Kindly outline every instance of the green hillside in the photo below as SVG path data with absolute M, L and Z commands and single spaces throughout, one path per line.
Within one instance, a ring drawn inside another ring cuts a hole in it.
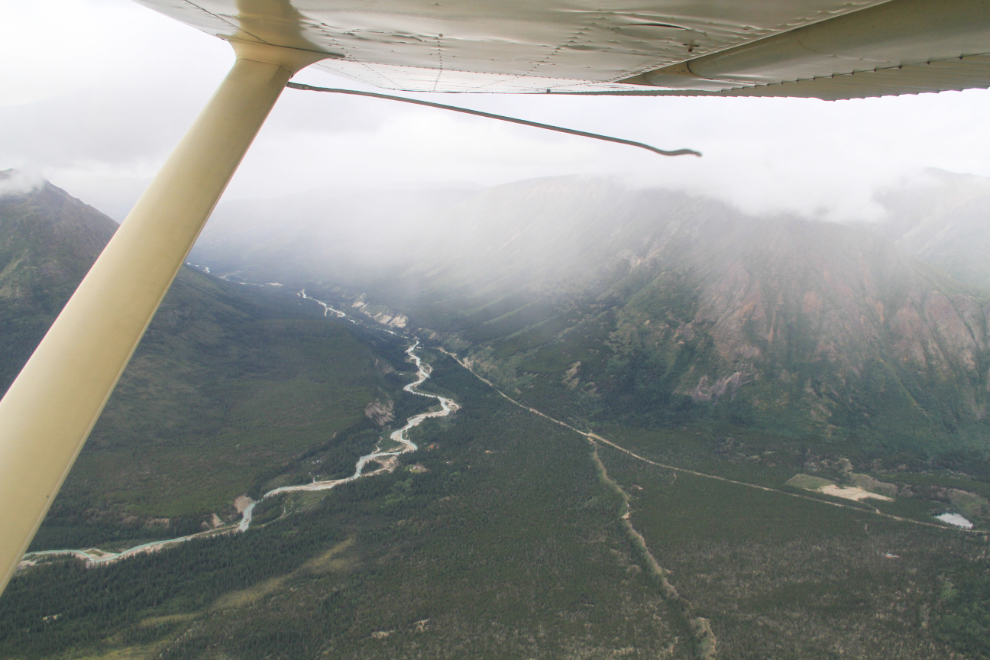
M 621 269 L 606 283 L 572 295 L 548 295 L 538 291 L 513 292 L 458 317 L 436 316 L 438 330 L 460 326 L 446 341 L 468 341 L 467 355 L 482 369 L 529 400 L 592 423 L 616 423 L 658 429 L 673 424 L 714 421 L 784 433 L 840 439 L 856 433 L 869 452 L 911 451 L 924 460 L 938 453 L 942 444 L 975 448 L 986 434 L 988 349 L 986 317 L 987 293 L 970 291 L 878 239 L 840 227 L 783 221 L 760 223 L 750 235 L 737 230 L 729 255 L 710 244 L 692 248 L 706 256 L 660 255 Z
M 3 349 L 0 353 L 0 392 L 6 390 L 77 285 L 118 226 L 109 218 L 47 182 L 41 187 L 27 194 L 7 194 L 0 197 L 0 335 L 3 339 Z M 12 171 L 0 172 L 0 179 L 9 177 Z
M 238 517 L 232 500 L 248 491 L 255 494 L 277 476 L 281 483 L 350 475 L 357 458 L 376 442 L 381 430 L 364 412 L 372 401 L 393 401 L 393 413 L 402 414 L 424 404 L 401 390 L 409 368 L 400 342 L 322 317 L 321 309 L 273 286 L 266 290 L 219 281 L 183 268 L 159 310 L 34 541 L 32 549 L 79 547 L 100 543 L 125 544 L 145 538 L 167 538 L 197 530 L 216 513 L 226 521 Z M 5 390 L 115 229 L 116 223 L 49 183 L 30 193 L 0 197 L 0 331 L 4 340 L 0 358 L 0 378 Z M 296 464 L 305 455 L 316 468 Z
M 73 536 L 96 525 L 127 528 L 121 542 L 142 533 L 174 536 L 177 529 L 195 529 L 215 512 L 227 521 L 237 517 L 232 501 L 243 493 L 259 494 L 272 478 L 288 470 L 303 454 L 319 464 L 279 482 L 345 477 L 353 472 L 355 460 L 377 442 L 380 430 L 365 414 L 365 408 L 375 400 L 393 400 L 398 414 L 422 403 L 400 391 L 409 378 L 401 373 L 408 370 L 400 344 L 355 334 L 351 327 L 316 316 L 311 306 L 273 293 L 270 300 L 186 270 L 173 286 L 78 459 L 36 540 L 34 549 L 80 544 Z

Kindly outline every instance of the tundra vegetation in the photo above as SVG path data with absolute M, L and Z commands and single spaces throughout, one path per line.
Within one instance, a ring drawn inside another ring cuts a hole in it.
M 587 438 L 510 403 L 439 352 L 428 357 L 438 386 L 458 393 L 461 409 L 449 419 L 417 427 L 414 438 L 425 449 L 405 457 L 399 470 L 328 491 L 267 501 L 256 526 L 244 534 L 186 543 L 182 547 L 88 570 L 76 561 L 59 561 L 18 574 L 0 603 L 3 657 L 203 657 L 284 658 L 307 657 L 614 657 L 696 657 L 697 645 L 681 606 L 654 581 L 622 526 L 623 498 L 598 478 Z M 604 445 L 597 452 L 630 503 L 630 521 L 675 589 L 712 627 L 719 657 L 874 657 L 891 652 L 902 658 L 986 657 L 987 585 L 980 581 L 987 551 L 985 537 L 880 518 L 868 508 L 836 507 L 781 491 L 769 492 L 656 467 Z

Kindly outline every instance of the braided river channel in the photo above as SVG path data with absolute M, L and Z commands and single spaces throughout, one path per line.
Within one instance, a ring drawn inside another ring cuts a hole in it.
M 360 457 L 351 476 L 336 480 L 316 481 L 306 484 L 280 487 L 266 492 L 260 500 L 291 492 L 330 490 L 340 485 L 396 469 L 399 455 L 417 451 L 417 445 L 410 440 L 408 434 L 410 430 L 428 419 L 445 417 L 458 409 L 457 403 L 452 399 L 422 391 L 418 388 L 430 377 L 432 368 L 415 352 L 419 345 L 418 339 L 405 351 L 416 367 L 416 379 L 402 388 L 407 392 L 420 396 L 436 399 L 439 404 L 439 410 L 435 409 L 409 417 L 404 426 L 390 434 L 387 440 L 381 439 L 371 453 Z M 92 566 L 112 563 L 138 554 L 157 551 L 168 546 L 185 542 L 193 539 L 247 531 L 251 524 L 253 510 L 258 503 L 242 496 L 237 499 L 243 514 L 240 521 L 195 534 L 170 539 L 153 541 L 115 552 L 108 552 L 95 548 L 50 550 L 25 553 L 19 568 L 24 568 L 37 564 L 39 560 L 56 556 L 73 556 Z M 323 306 L 327 315 L 331 312 L 342 317 L 346 315 L 301 292 L 299 297 L 316 302 Z M 365 468 L 373 460 L 377 466 L 372 472 L 365 472 Z

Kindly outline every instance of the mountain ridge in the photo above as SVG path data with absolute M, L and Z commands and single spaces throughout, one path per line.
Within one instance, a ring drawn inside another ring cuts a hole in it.
M 872 446 L 904 446 L 929 458 L 947 445 L 977 447 L 984 453 L 990 370 L 988 291 L 955 281 L 882 234 L 884 228 L 831 224 L 784 216 L 750 217 L 723 203 L 674 191 L 625 189 L 611 182 L 585 178 L 554 178 L 507 184 L 482 191 L 458 203 L 434 223 L 430 242 L 401 274 L 344 285 L 306 272 L 307 289 L 364 305 L 383 317 L 399 314 L 485 369 L 488 375 L 510 391 L 541 392 L 541 404 L 565 401 L 568 415 L 594 420 L 652 425 L 715 418 L 825 438 L 866 433 Z
M 0 195 L 0 334 L 5 340 L 5 350 L 0 353 L 0 392 L 6 390 L 65 303 L 116 229 L 117 223 L 47 181 L 32 190 L 10 189 Z M 17 178 L 16 170 L 0 171 L 0 180 L 10 181 Z

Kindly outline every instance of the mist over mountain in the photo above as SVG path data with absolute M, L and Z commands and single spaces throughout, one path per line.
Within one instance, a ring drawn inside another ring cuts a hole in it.
M 496 379 L 544 402 L 565 400 L 573 416 L 653 426 L 695 420 L 711 415 L 737 423 L 819 435 L 863 433 L 888 447 L 931 446 L 930 439 L 974 423 L 982 427 L 986 415 L 988 354 L 986 294 L 969 291 L 869 230 L 788 218 L 747 218 L 716 202 L 649 190 L 620 195 L 615 189 L 595 192 L 587 183 L 572 195 L 547 181 L 514 197 L 547 199 L 545 207 L 530 199 L 505 214 L 490 199 L 479 205 L 480 213 L 522 218 L 517 224 L 480 222 L 503 236 L 482 236 L 444 271 L 422 266 L 409 274 L 423 278 L 418 299 L 408 306 L 413 324 L 433 328 L 467 352 Z M 580 212 L 557 203 L 562 196 L 574 199 Z M 559 188 L 547 195 L 538 194 L 543 187 Z M 581 223 L 582 213 L 599 221 Z M 580 219 L 562 232 L 567 220 Z
M 276 199 L 232 202 L 220 205 L 204 229 L 190 257 L 193 262 L 207 263 L 216 274 L 237 276 L 243 279 L 274 281 L 282 279 L 330 278 L 342 282 L 362 283 L 371 278 L 398 274 L 415 262 L 417 255 L 434 237 L 423 228 L 431 226 L 444 211 L 476 192 L 478 187 L 464 184 L 430 188 L 400 188 L 385 190 L 330 189 Z
M 990 288 L 990 197 L 990 179 L 929 169 L 902 186 L 881 192 L 877 197 L 889 210 L 889 216 L 880 229 L 896 240 L 902 248 L 941 268 L 960 282 Z
M 648 427 L 712 420 L 828 438 L 853 438 L 877 451 L 933 455 L 951 446 L 985 449 L 990 361 L 988 292 L 969 285 L 980 284 L 979 240 L 990 240 L 981 209 L 990 209 L 989 185 L 982 179 L 933 172 L 922 186 L 886 191 L 879 199 L 890 208 L 888 220 L 878 225 L 842 225 L 788 217 L 750 217 L 719 201 L 660 189 L 630 189 L 602 179 L 566 177 L 519 182 L 454 196 L 415 200 L 383 192 L 377 196 L 349 198 L 299 219 L 287 210 L 277 228 L 298 255 L 259 243 L 237 253 L 224 249 L 224 226 L 196 249 L 196 258 L 258 278 L 278 277 L 391 317 L 399 314 L 465 356 L 503 386 L 574 419 Z M 381 199 L 390 199 L 403 209 L 395 215 Z

